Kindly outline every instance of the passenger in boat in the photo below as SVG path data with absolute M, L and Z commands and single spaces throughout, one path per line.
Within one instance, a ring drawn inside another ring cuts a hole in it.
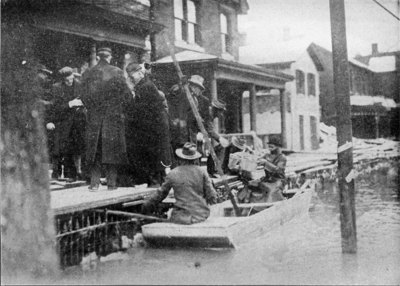
M 266 154 L 259 160 L 259 164 L 264 165 L 265 176 L 260 181 L 259 188 L 265 192 L 268 192 L 268 197 L 267 202 L 279 201 L 284 199 L 282 192 L 283 191 L 286 178 L 285 175 L 285 169 L 287 160 L 285 155 L 281 151 L 282 146 L 280 140 L 277 138 L 271 138 L 268 143 L 270 154 Z
M 147 213 L 154 211 L 156 206 L 166 198 L 172 188 L 174 191 L 175 203 L 170 218 L 171 222 L 182 224 L 190 224 L 202 222 L 208 218 L 210 214 L 210 209 L 208 205 L 216 204 L 216 193 L 213 187 L 210 179 L 206 171 L 194 162 L 201 157 L 195 144 L 188 142 L 182 148 L 178 148 L 175 152 L 179 160 L 179 166 L 175 168 L 166 176 L 166 180 L 153 196 L 144 203 L 142 207 L 142 212 Z
M 282 154 L 281 149 L 282 146 L 280 140 L 277 138 L 271 138 L 268 143 L 270 154 L 267 154 L 258 160 L 258 164 L 264 166 L 265 176 L 260 179 L 251 181 L 249 183 L 249 188 L 251 189 L 250 202 L 271 202 L 280 201 L 285 199 L 282 193 L 286 179 L 285 174 L 285 169 L 287 160 L 284 154 Z

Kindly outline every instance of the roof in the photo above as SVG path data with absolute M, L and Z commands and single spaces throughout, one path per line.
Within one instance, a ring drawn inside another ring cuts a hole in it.
M 394 55 L 390 55 L 392 56 L 374 57 L 369 60 L 369 66 L 373 71 L 378 72 L 389 72 L 396 71 L 396 59 Z
M 392 55 L 373 57 L 369 58 L 369 65 L 361 62 L 362 58 L 349 58 L 348 62 L 359 67 L 366 69 L 373 72 L 389 72 L 396 71 L 396 57 L 393 53 Z M 333 65 L 332 60 L 332 52 L 322 47 L 312 43 L 308 49 L 311 57 L 314 61 L 319 72 L 325 69 L 332 69 Z
M 244 46 L 239 48 L 240 57 L 240 62 L 251 64 L 264 64 L 289 63 L 297 61 L 307 50 L 307 48 L 311 43 L 308 41 L 292 40 L 290 41 L 274 42 L 270 44 L 258 45 L 250 45 Z
M 397 106 L 396 102 L 392 99 L 381 96 L 358 95 L 354 95 L 350 96 L 350 102 L 352 106 L 363 106 L 380 105 L 386 108 L 393 108 L 397 107 Z
M 202 53 L 186 50 L 175 54 L 176 59 L 178 62 L 191 61 L 204 61 L 217 59 L 219 57 L 210 54 Z M 173 61 L 171 56 L 167 56 L 155 61 L 158 63 L 172 63 Z
M 188 63 L 192 63 L 213 62 L 217 63 L 219 68 L 224 68 L 231 71 L 237 71 L 255 74 L 261 76 L 267 77 L 282 81 L 288 81 L 293 79 L 292 76 L 282 72 L 271 70 L 258 66 L 254 65 L 250 65 L 238 62 L 225 60 L 214 55 L 192 51 L 187 50 L 174 54 L 178 62 Z M 156 63 L 161 64 L 166 64 L 173 63 L 172 56 L 168 56 L 157 60 Z

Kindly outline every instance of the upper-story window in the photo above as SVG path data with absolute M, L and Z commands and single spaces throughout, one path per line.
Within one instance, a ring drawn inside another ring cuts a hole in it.
M 315 82 L 315 75 L 310 73 L 308 73 L 307 76 L 308 95 L 312 95 L 315 96 L 316 94 L 315 89 L 316 91 Z
M 298 94 L 305 94 L 305 77 L 304 72 L 300 70 L 296 70 L 296 90 Z
M 230 53 L 231 42 L 229 30 L 229 26 L 228 17 L 223 13 L 221 13 L 220 16 L 220 26 L 221 32 L 220 30 L 221 36 L 221 40 L 222 52 L 229 53 Z
M 175 39 L 179 41 L 184 41 L 190 44 L 196 44 L 200 45 L 200 33 L 198 21 L 198 8 L 196 2 L 191 0 L 174 0 L 174 7 L 175 29 Z

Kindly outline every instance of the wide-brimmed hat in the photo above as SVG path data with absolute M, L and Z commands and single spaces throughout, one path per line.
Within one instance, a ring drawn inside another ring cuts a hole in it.
M 197 150 L 197 148 L 195 144 L 188 142 L 184 144 L 183 148 L 179 148 L 175 151 L 176 155 L 182 159 L 189 160 L 193 160 L 197 159 L 201 157 L 201 155 Z
M 268 143 L 266 144 L 270 144 L 280 147 L 282 147 L 282 144 L 280 138 L 276 137 L 272 137 L 268 139 Z
M 188 80 L 188 82 L 198 86 L 203 90 L 205 89 L 205 88 L 203 84 L 204 82 L 204 78 L 199 75 L 192 75 Z
M 231 139 L 231 141 L 232 145 L 241 150 L 244 150 L 246 147 L 246 141 L 243 137 L 239 136 L 240 137 L 233 136 Z
M 126 68 L 126 72 L 129 73 L 130 73 L 143 70 L 143 69 L 142 65 L 141 65 L 137 63 L 131 62 Z
M 70 67 L 66 66 L 66 67 L 61 68 L 58 72 L 61 77 L 65 78 L 70 76 L 74 74 L 74 70 Z
M 212 107 L 213 107 L 220 110 L 226 111 L 226 103 L 223 102 L 217 99 L 212 99 L 212 104 L 211 102 Z

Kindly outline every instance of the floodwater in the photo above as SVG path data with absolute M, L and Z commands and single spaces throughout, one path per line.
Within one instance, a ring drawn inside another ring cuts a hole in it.
M 320 184 L 312 199 L 309 218 L 305 220 L 287 225 L 269 233 L 265 237 L 250 238 L 248 243 L 234 250 L 158 249 L 134 247 L 129 250 L 124 260 L 99 263 L 94 270 L 84 271 L 76 269 L 68 273 L 57 283 L 100 284 L 262 284 L 386 284 L 400 284 L 400 207 L 398 184 L 398 167 L 386 165 L 377 170 L 370 170 L 356 180 L 356 202 L 358 250 L 356 255 L 342 254 L 339 214 L 339 196 L 336 183 Z

